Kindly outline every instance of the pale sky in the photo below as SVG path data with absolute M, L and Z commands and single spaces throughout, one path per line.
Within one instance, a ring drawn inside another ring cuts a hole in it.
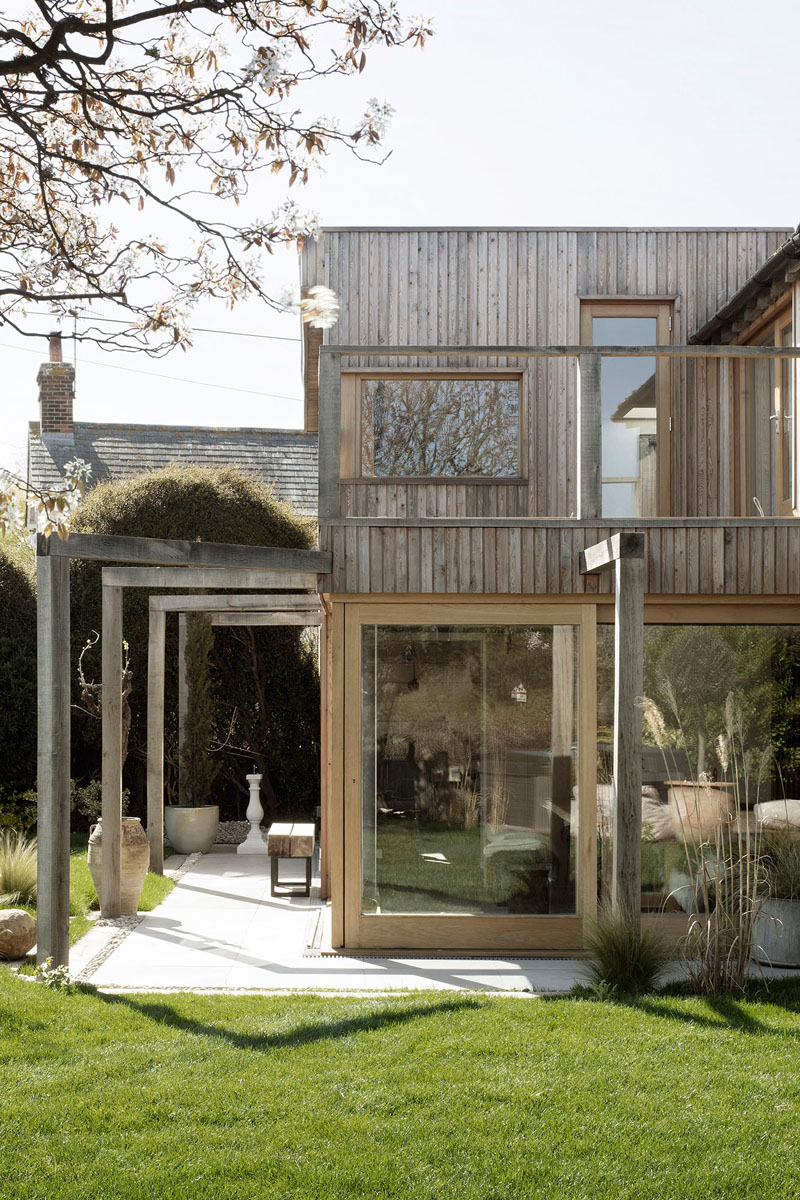
M 345 128 L 371 95 L 391 103 L 396 111 L 386 142 L 393 155 L 378 169 L 340 153 L 298 198 L 318 213 L 323 225 L 603 226 L 794 226 L 800 219 L 800 123 L 795 72 L 786 54 L 798 13 L 791 0 L 765 0 L 756 7 L 746 0 L 507 0 L 499 7 L 472 0 L 400 0 L 401 10 L 433 16 L 438 31 L 423 52 L 406 49 L 369 53 L 367 69 L 358 79 L 330 81 L 316 90 L 309 111 L 340 114 Z M 157 361 L 83 347 L 78 350 L 76 420 L 169 424 L 288 427 L 302 424 L 299 343 L 197 333 L 194 350 Z M 0 465 L 23 469 L 27 421 L 38 418 L 36 373 L 47 349 L 0 328 L 3 377 Z M 297 338 L 297 319 L 251 305 L 232 311 L 207 305 L 196 317 L 197 326 Z M 273 294 L 297 279 L 297 262 L 294 253 L 275 255 Z M 272 183 L 262 206 L 269 213 L 283 194 Z M 51 323 L 40 317 L 29 328 L 45 330 Z

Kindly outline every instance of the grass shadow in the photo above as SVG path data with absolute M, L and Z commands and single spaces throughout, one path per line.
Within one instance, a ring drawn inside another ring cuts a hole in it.
M 742 995 L 705 996 L 692 991 L 685 985 L 670 985 L 658 992 L 637 996 L 611 996 L 601 1002 L 610 1003 L 690 1026 L 719 1030 L 730 1030 L 749 1035 L 786 1037 L 800 1039 L 800 1026 L 791 1029 L 777 1028 L 759 1018 L 753 1007 L 760 1005 L 781 1009 L 794 1016 L 800 1016 L 800 980 L 772 980 L 768 983 L 760 982 L 750 984 Z M 703 1009 L 691 1011 L 677 1006 L 670 1001 L 691 999 L 703 1002 Z
M 111 1005 L 122 1005 L 158 1023 L 195 1035 L 223 1040 L 239 1049 L 261 1052 L 331 1041 L 357 1033 L 384 1030 L 431 1016 L 480 1008 L 482 1003 L 476 998 L 468 997 L 453 998 L 436 1002 L 328 1021 L 311 1022 L 288 1032 L 251 1034 L 244 1033 L 184 1017 L 165 1002 L 140 1001 L 126 995 L 106 995 L 98 993 L 101 1000 Z

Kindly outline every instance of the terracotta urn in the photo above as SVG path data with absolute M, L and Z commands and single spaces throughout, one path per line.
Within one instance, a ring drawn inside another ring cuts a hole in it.
M 120 881 L 121 915 L 133 915 L 137 913 L 139 900 L 149 865 L 149 846 L 146 833 L 138 817 L 123 817 L 122 822 L 122 833 Z M 88 864 L 98 897 L 102 897 L 102 818 L 91 828 L 88 847 Z

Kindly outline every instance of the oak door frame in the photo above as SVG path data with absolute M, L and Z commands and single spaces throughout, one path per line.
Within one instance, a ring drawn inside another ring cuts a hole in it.
M 582 942 L 583 919 L 595 913 L 597 898 L 596 761 L 596 629 L 594 606 L 587 604 L 522 602 L 517 597 L 510 604 L 498 597 L 491 611 L 491 623 L 506 625 L 569 625 L 578 627 L 577 685 L 578 797 L 577 877 L 576 914 L 560 915 L 394 914 L 363 914 L 361 910 L 362 848 L 362 797 L 361 630 L 364 625 L 486 625 L 489 615 L 484 604 L 433 601 L 405 603 L 393 596 L 335 605 L 344 608 L 344 678 L 342 846 L 343 868 L 339 887 L 333 892 L 334 928 L 347 949 L 541 951 L 580 950 Z
M 658 512 L 651 516 L 671 516 L 673 512 L 672 487 L 672 420 L 673 412 L 672 391 L 673 367 L 670 358 L 656 358 L 657 448 L 656 446 Z M 593 317 L 655 317 L 657 324 L 657 345 L 670 345 L 672 341 L 674 302 L 661 300 L 580 300 L 580 337 L 582 345 L 593 346 Z

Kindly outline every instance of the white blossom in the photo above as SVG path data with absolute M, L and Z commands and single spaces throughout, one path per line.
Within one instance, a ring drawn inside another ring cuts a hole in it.
M 336 294 L 329 288 L 323 285 L 316 285 L 308 290 L 308 294 L 301 299 L 300 304 L 303 321 L 314 328 L 327 329 L 333 327 L 338 320 L 339 312 L 339 303 Z

